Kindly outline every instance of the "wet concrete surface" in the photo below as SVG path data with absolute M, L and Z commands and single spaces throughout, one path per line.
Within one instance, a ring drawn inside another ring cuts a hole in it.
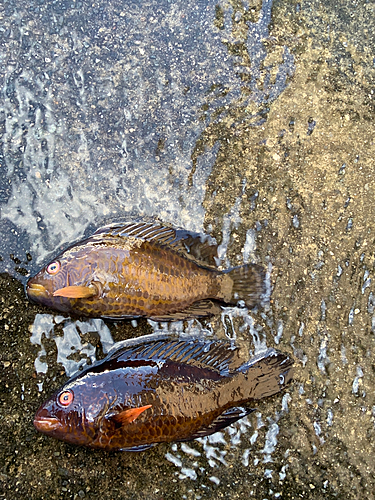
M 374 266 L 374 136 L 374 2 L 343 2 L 339 10 L 334 2 L 234 2 L 147 3 L 24 2 L 5 2 L 1 8 L 0 189 L 1 231 L 0 256 L 1 411 L 0 494 L 2 498 L 194 499 L 199 498 L 373 498 L 375 463 L 373 455 L 375 431 L 374 352 L 375 328 L 373 280 Z M 218 435 L 186 444 L 160 445 L 143 453 L 106 453 L 69 446 L 36 433 L 31 422 L 38 405 L 66 380 L 69 359 L 78 364 L 104 356 L 104 338 L 116 341 L 161 329 L 204 328 L 222 337 L 235 335 L 252 352 L 257 341 L 293 355 L 296 367 L 295 381 L 283 394 L 260 402 L 257 411 Z M 155 216 L 187 228 L 211 233 L 218 242 L 223 267 L 249 260 L 264 264 L 270 271 L 272 290 L 270 306 L 245 316 L 231 309 L 204 325 L 159 326 L 145 321 L 89 324 L 82 318 L 69 320 L 28 302 L 23 287 L 27 274 L 34 273 L 49 256 L 106 221 L 126 216 L 127 212 Z

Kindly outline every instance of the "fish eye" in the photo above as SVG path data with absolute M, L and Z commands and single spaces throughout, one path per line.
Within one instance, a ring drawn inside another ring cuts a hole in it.
M 69 406 L 72 402 L 74 398 L 73 392 L 70 390 L 69 390 L 62 392 L 57 399 L 59 404 L 65 407 Z
M 47 273 L 52 275 L 57 274 L 58 270 L 59 271 L 61 266 L 59 261 L 55 261 L 51 263 L 47 266 Z

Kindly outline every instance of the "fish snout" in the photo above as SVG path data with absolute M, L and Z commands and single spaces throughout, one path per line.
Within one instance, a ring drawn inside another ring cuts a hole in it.
M 55 417 L 49 416 L 44 416 L 38 412 L 35 417 L 33 422 L 36 429 L 41 432 L 46 434 L 50 434 L 60 430 L 63 430 L 63 426 L 59 420 Z

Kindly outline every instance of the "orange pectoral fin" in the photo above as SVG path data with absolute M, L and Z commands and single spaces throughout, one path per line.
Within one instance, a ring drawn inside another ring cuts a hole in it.
M 146 406 L 135 408 L 128 409 L 121 412 L 111 417 L 111 419 L 118 423 L 124 424 L 128 424 L 132 422 L 143 412 L 147 409 L 151 408 L 153 406 L 151 405 L 146 405 Z
M 94 286 L 86 287 L 88 286 L 68 286 L 57 290 L 53 294 L 53 296 L 57 296 L 69 298 L 87 298 L 95 296 L 98 293 Z

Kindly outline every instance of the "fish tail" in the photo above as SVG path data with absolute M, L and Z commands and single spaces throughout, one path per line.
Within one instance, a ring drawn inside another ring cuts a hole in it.
M 267 289 L 266 274 L 264 268 L 256 264 L 247 264 L 242 266 L 236 267 L 224 272 L 222 286 L 222 290 L 225 302 L 235 305 L 242 300 L 248 308 L 253 308 L 263 302 L 267 296 Z M 227 290 L 230 289 L 229 296 Z
M 293 375 L 293 360 L 286 355 L 271 348 L 255 356 L 249 361 L 240 367 L 237 371 L 243 374 L 246 380 L 243 387 L 247 387 L 249 392 L 244 394 L 246 399 L 255 399 L 255 400 L 276 394 L 280 392 L 291 382 Z

